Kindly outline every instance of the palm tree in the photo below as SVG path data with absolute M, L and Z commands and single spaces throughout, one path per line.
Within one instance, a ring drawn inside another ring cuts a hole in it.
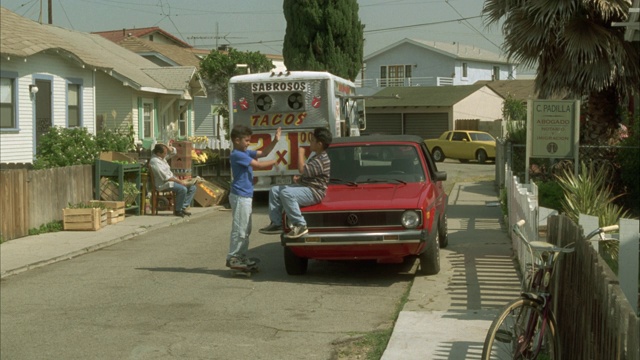
M 526 66 L 539 65 L 535 85 L 541 98 L 548 98 L 554 95 L 563 94 L 575 98 L 587 98 L 586 122 L 580 130 L 584 143 L 595 143 L 608 140 L 616 129 L 619 121 L 617 114 L 624 99 L 638 91 L 640 83 L 640 52 L 638 43 L 624 42 L 624 27 L 612 27 L 612 22 L 621 22 L 627 20 L 631 0 L 485 0 L 483 11 L 487 25 L 497 24 L 500 20 L 504 21 L 502 27 L 505 38 L 503 48 L 508 57 Z

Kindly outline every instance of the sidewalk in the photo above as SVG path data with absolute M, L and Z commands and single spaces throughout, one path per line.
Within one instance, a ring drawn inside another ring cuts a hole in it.
M 500 223 L 501 213 L 497 194 L 492 181 L 473 183 L 457 183 L 450 194 L 448 212 L 449 246 L 441 251 L 441 272 L 434 276 L 416 276 L 405 305 L 398 318 L 391 338 L 382 358 L 386 360 L 401 359 L 479 359 L 486 333 L 497 311 L 510 300 L 519 295 L 520 283 L 511 258 L 511 243 Z M 5 277 L 59 261 L 65 260 L 118 243 L 150 231 L 188 221 L 217 210 L 221 207 L 191 208 L 193 216 L 181 218 L 170 215 L 148 216 L 130 216 L 124 221 L 97 231 L 58 232 L 26 237 L 0 244 L 0 279 Z
M 511 242 L 500 222 L 502 215 L 497 192 L 492 181 L 472 183 L 456 183 L 449 197 L 448 220 L 449 246 L 441 251 L 441 272 L 435 276 L 416 276 L 409 294 L 408 299 L 398 318 L 388 345 L 382 357 L 383 360 L 406 359 L 480 359 L 485 336 L 495 315 L 507 302 L 519 295 L 520 284 L 511 255 Z
M 12 275 L 60 261 L 65 260 L 121 242 L 150 231 L 174 225 L 194 219 L 220 209 L 220 206 L 202 208 L 198 207 L 189 208 L 193 216 L 182 218 L 174 216 L 166 211 L 156 216 L 127 216 L 123 222 L 107 226 L 97 231 L 69 231 L 49 233 L 25 237 L 0 244 L 0 279 Z

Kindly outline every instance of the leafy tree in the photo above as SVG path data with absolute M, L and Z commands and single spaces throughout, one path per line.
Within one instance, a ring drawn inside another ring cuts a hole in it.
M 327 71 L 338 76 L 354 80 L 362 66 L 363 54 L 363 26 L 359 18 L 357 0 L 284 0 L 283 5 L 284 14 L 287 24 L 283 48 L 284 62 L 288 70 L 306 70 Z
M 228 83 L 230 78 L 236 75 L 245 74 L 247 70 L 244 68 L 239 68 L 237 64 L 246 64 L 251 73 L 266 72 L 274 68 L 273 63 L 264 55 L 259 52 L 241 52 L 234 49 L 230 49 L 225 53 L 214 50 L 203 59 L 200 64 L 200 73 L 208 85 L 208 90 L 213 92 L 219 98 L 221 103 L 217 111 L 217 114 L 228 120 L 229 109 L 228 108 Z
M 535 85 L 541 98 L 547 98 L 555 94 L 566 94 L 571 97 L 588 97 L 586 120 L 581 131 L 585 142 L 592 143 L 609 139 L 617 128 L 616 110 L 624 97 L 637 92 L 640 85 L 640 52 L 638 47 L 624 40 L 624 28 L 611 26 L 612 22 L 623 22 L 627 19 L 631 2 L 626 0 L 546 0 L 542 1 L 522 0 L 485 0 L 483 11 L 489 25 L 504 20 L 502 28 L 505 37 L 504 48 L 508 57 L 528 66 L 539 64 Z

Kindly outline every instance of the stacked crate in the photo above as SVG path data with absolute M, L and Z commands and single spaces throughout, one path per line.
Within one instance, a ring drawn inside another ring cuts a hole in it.
M 193 143 L 186 141 L 181 141 L 177 142 L 173 142 L 172 146 L 176 149 L 176 155 L 170 158 L 170 164 L 171 170 L 175 176 L 182 180 L 186 179 L 190 179 L 192 176 L 192 163 L 191 152 L 193 148 Z

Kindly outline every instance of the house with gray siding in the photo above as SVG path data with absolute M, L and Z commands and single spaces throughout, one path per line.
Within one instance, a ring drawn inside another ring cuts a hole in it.
M 206 94 L 193 65 L 167 69 L 159 66 L 99 36 L 38 23 L 18 15 L 5 8 L 0 7 L 0 150 L 0 162 L 33 162 L 41 138 L 52 126 L 69 127 L 85 127 L 91 134 L 106 128 L 128 131 L 131 127 L 138 142 L 167 139 L 181 127 L 185 128 L 189 134 L 193 132 L 193 96 Z
M 364 57 L 364 65 L 360 78 L 357 82 L 361 87 L 359 94 L 370 95 L 388 87 L 445 86 L 471 85 L 481 80 L 504 80 L 516 78 L 516 64 L 496 53 L 475 46 L 455 42 L 447 43 L 406 38 L 374 52 Z

